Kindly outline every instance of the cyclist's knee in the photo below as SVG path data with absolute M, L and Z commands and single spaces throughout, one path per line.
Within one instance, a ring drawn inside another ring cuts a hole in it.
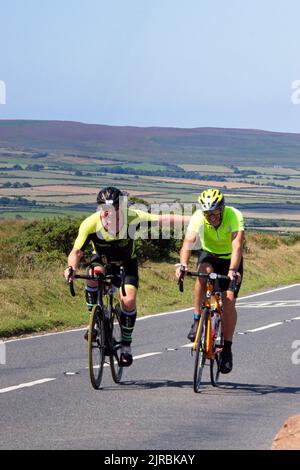
M 200 263 L 197 268 L 198 272 L 210 274 L 209 273 L 215 272 L 211 264 L 207 263 Z M 196 286 L 198 286 L 200 288 L 205 288 L 207 283 L 207 279 L 205 277 L 201 277 L 196 279 Z
M 96 265 L 96 266 L 91 267 L 88 272 L 89 275 L 96 275 L 104 272 L 104 267 L 100 265 Z M 87 286 L 92 287 L 96 287 L 98 286 L 98 282 L 97 281 L 87 280 L 86 283 Z
M 236 300 L 235 295 L 234 297 L 234 293 L 235 292 L 227 290 L 229 291 L 224 292 L 222 296 L 222 300 L 223 304 L 224 307 L 229 306 L 227 307 L 235 308 Z
M 135 288 L 131 288 L 131 286 L 126 285 L 125 287 L 126 297 L 121 294 L 120 295 L 121 303 L 123 307 L 126 311 L 131 311 L 136 310 L 136 304 L 137 292 Z

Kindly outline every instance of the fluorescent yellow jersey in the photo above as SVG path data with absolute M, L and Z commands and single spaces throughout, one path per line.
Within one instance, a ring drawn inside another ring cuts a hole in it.
M 238 210 L 229 206 L 225 206 L 223 213 L 221 225 L 217 229 L 208 223 L 200 209 L 193 214 L 188 227 L 188 231 L 192 231 L 196 233 L 199 238 L 200 244 L 200 248 L 211 253 L 215 254 L 221 258 L 230 260 L 232 251 L 232 233 L 244 230 L 243 214 Z
M 141 222 L 158 221 L 159 215 L 153 215 L 144 211 L 132 208 L 128 208 L 121 211 L 121 215 L 123 222 L 118 233 L 114 235 L 105 230 L 100 216 L 100 212 L 96 212 L 84 220 L 80 226 L 78 235 L 74 244 L 74 248 L 83 251 L 90 242 L 95 253 L 106 257 L 107 261 L 120 261 L 124 262 L 136 257 L 135 250 L 134 236 L 137 228 Z

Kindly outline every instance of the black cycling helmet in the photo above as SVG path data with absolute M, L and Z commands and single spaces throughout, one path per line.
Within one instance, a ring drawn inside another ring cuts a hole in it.
M 119 206 L 119 200 L 121 196 L 124 196 L 124 193 L 122 191 L 115 187 L 106 187 L 102 189 L 98 192 L 97 198 L 97 202 L 100 206 L 102 204 L 109 205 L 113 205 L 114 207 Z

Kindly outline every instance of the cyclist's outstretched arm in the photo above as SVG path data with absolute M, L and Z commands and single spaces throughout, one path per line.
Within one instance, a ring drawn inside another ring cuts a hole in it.
M 166 221 L 170 223 L 170 225 L 179 224 L 181 223 L 188 224 L 191 218 L 192 217 L 188 215 L 174 214 L 162 214 L 161 216 L 160 214 L 158 221 L 160 225 L 161 225 Z
M 65 278 L 68 280 L 70 275 L 69 271 L 69 267 L 72 267 L 74 272 L 77 270 L 79 263 L 84 253 L 81 250 L 73 248 L 70 253 L 68 257 L 68 262 L 67 260 L 68 266 L 64 273 Z
M 197 236 L 195 232 L 188 230 L 184 239 L 182 249 L 181 247 L 180 256 L 180 266 L 177 267 L 176 271 L 176 275 L 177 279 L 178 279 L 180 275 L 181 266 L 183 266 L 187 268 L 190 256 L 192 249 L 194 249 L 197 238 Z

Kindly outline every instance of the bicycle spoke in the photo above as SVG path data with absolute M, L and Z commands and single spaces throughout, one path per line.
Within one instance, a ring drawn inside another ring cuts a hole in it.
M 203 312 L 201 316 L 199 327 L 199 333 L 196 348 L 195 362 L 194 369 L 194 382 L 193 380 L 194 391 L 199 394 L 200 389 L 203 370 L 206 360 L 206 339 L 207 317 L 207 313 Z
M 214 359 L 211 359 L 210 364 L 210 373 L 211 381 L 212 385 L 216 387 L 218 383 L 220 371 L 221 352 L 222 352 L 223 339 L 221 319 L 218 313 L 214 318 L 215 324 L 215 328 L 213 341 L 213 345 Z
M 122 334 L 120 320 L 120 316 L 117 311 L 113 311 L 111 320 L 112 330 L 112 353 L 110 356 L 110 364 L 112 376 L 113 380 L 117 383 L 119 383 L 122 377 L 123 367 L 120 366 L 121 344 Z
M 105 356 L 105 343 L 104 326 L 103 317 L 101 309 L 97 306 L 94 310 L 91 316 L 89 330 L 88 342 L 89 364 L 90 377 L 92 385 L 95 389 L 99 389 L 101 384 L 103 373 L 104 362 Z

